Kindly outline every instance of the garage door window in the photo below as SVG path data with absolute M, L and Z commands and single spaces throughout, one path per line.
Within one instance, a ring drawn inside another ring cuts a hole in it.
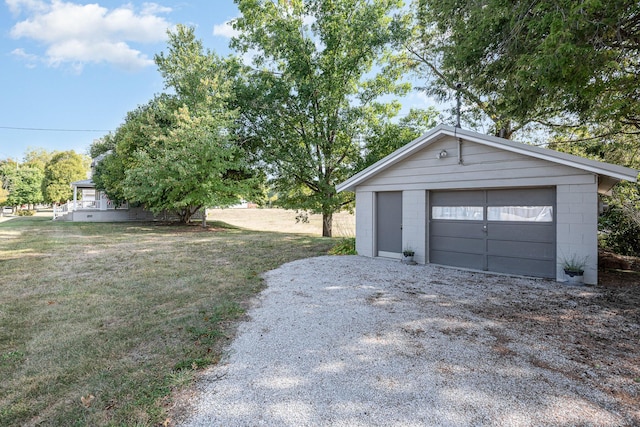
M 484 219 L 483 206 L 432 206 L 432 219 L 455 220 L 467 220 L 480 221 Z
M 491 206 L 487 208 L 487 219 L 490 221 L 504 221 L 537 222 L 553 222 L 553 210 L 552 206 Z

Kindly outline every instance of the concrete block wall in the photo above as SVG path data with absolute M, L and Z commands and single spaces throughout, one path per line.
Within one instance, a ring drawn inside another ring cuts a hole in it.
M 426 196 L 427 192 L 424 190 L 410 190 L 403 191 L 402 200 L 402 214 L 403 218 L 402 223 L 403 228 L 402 232 L 403 250 L 409 248 L 415 251 L 414 261 L 421 264 L 426 262 Z
M 565 277 L 562 265 L 563 260 L 574 256 L 580 259 L 586 259 L 586 264 L 584 278 L 586 284 L 597 284 L 598 276 L 597 230 L 598 220 L 598 207 L 597 186 L 596 182 L 588 184 L 570 184 L 557 186 L 556 204 L 557 214 L 557 280 L 564 281 Z
M 368 191 L 361 192 L 356 190 L 356 250 L 358 255 L 370 257 L 374 257 L 375 240 L 374 242 L 375 219 L 375 193 Z

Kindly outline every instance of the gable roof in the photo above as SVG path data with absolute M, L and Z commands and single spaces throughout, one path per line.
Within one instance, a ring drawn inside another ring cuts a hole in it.
M 76 181 L 71 183 L 72 188 L 73 187 L 84 188 L 95 188 L 95 184 L 93 183 L 92 179 L 84 179 L 86 180 Z
M 448 136 L 504 150 L 547 161 L 572 167 L 593 173 L 604 178 L 602 183 L 609 191 L 619 180 L 637 182 L 638 170 L 593 160 L 577 156 L 527 144 L 444 125 L 439 125 L 428 132 L 410 142 L 379 161 L 336 186 L 337 191 L 354 191 L 357 186 L 374 176 L 444 137 Z

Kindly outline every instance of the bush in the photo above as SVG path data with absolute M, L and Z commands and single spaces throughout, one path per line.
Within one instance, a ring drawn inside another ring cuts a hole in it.
M 16 212 L 17 216 L 31 216 L 35 215 L 36 211 L 34 210 L 20 210 Z
M 351 237 L 349 238 L 344 238 L 340 239 L 338 243 L 337 243 L 329 250 L 329 254 L 334 255 L 357 255 L 355 247 L 355 237 Z
M 640 227 L 633 219 L 626 215 L 622 208 L 617 206 L 612 206 L 599 218 L 599 228 L 602 234 L 600 240 L 601 246 L 618 254 L 634 256 L 640 256 Z

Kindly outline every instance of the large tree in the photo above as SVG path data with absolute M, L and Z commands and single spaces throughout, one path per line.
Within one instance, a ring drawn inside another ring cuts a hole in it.
M 24 156 L 24 160 L 23 164 L 26 166 L 38 168 L 44 173 L 46 165 L 49 163 L 54 153 L 47 150 L 43 148 L 29 148 Z
M 14 160 L 9 158 L 0 160 L 0 185 L 6 190 L 10 191 L 13 178 L 16 174 L 19 169 L 19 163 Z
M 414 0 L 414 33 L 406 38 L 405 44 L 421 73 L 430 76 L 429 92 L 444 99 L 449 98 L 459 89 L 470 115 L 479 113 L 493 122 L 493 133 L 506 137 L 533 122 L 548 127 L 581 125 L 585 123 L 597 123 L 601 134 L 637 132 L 640 124 L 640 92 L 636 81 L 640 71 L 640 3 L 630 0 L 615 0 L 607 2 L 597 0 L 523 1 L 486 0 L 482 2 L 463 0 Z
M 64 203 L 72 198 L 73 192 L 70 186 L 72 182 L 86 179 L 89 168 L 89 159 L 85 156 L 77 153 L 73 150 L 68 151 L 54 153 L 45 167 L 42 183 L 42 193 L 46 202 L 53 203 Z
M 43 197 L 41 189 L 43 178 L 43 173 L 39 168 L 25 166 L 21 166 L 15 173 L 9 194 L 7 198 L 7 204 L 11 206 L 19 206 L 23 205 L 32 206 L 43 201 Z
M 278 203 L 284 207 L 310 211 L 323 215 L 323 236 L 331 236 L 333 214 L 353 203 L 353 194 L 336 193 L 334 186 L 354 173 L 362 155 L 361 140 L 373 122 L 386 119 L 398 111 L 398 104 L 377 102 L 383 94 L 404 93 L 408 87 L 397 83 L 402 73 L 401 63 L 393 61 L 389 48 L 395 36 L 393 13 L 403 5 L 400 0 L 278 0 L 235 0 L 242 15 L 232 23 L 239 34 L 231 43 L 238 52 L 252 57 L 253 65 L 237 83 L 236 87 L 241 116 L 240 121 L 244 140 L 255 148 L 256 157 L 261 161 L 278 193 Z
M 115 131 L 97 140 L 91 145 L 90 154 L 94 161 L 94 173 L 92 179 L 97 189 L 105 191 L 109 199 L 117 205 L 127 201 L 134 203 L 138 202 L 129 198 L 125 190 L 124 181 L 127 169 L 135 166 L 135 152 L 146 150 L 152 140 L 162 135 L 166 135 L 175 122 L 174 112 L 178 107 L 176 97 L 164 94 L 156 96 L 146 104 L 142 105 L 127 113 L 124 122 Z
M 237 113 L 230 108 L 232 73 L 236 68 L 235 61 L 220 58 L 212 52 L 205 50 L 191 28 L 179 25 L 169 36 L 168 50 L 156 56 L 156 62 L 167 87 L 173 94 L 162 94 L 128 114 L 124 124 L 114 133 L 93 144 L 92 155 L 107 154 L 96 167 L 95 181 L 99 188 L 106 190 L 110 198 L 142 204 L 155 213 L 168 210 L 178 213 L 182 222 L 187 222 L 198 209 L 215 206 L 223 207 L 235 204 L 242 198 L 254 196 L 258 180 L 249 168 L 240 146 L 235 142 L 233 130 Z

